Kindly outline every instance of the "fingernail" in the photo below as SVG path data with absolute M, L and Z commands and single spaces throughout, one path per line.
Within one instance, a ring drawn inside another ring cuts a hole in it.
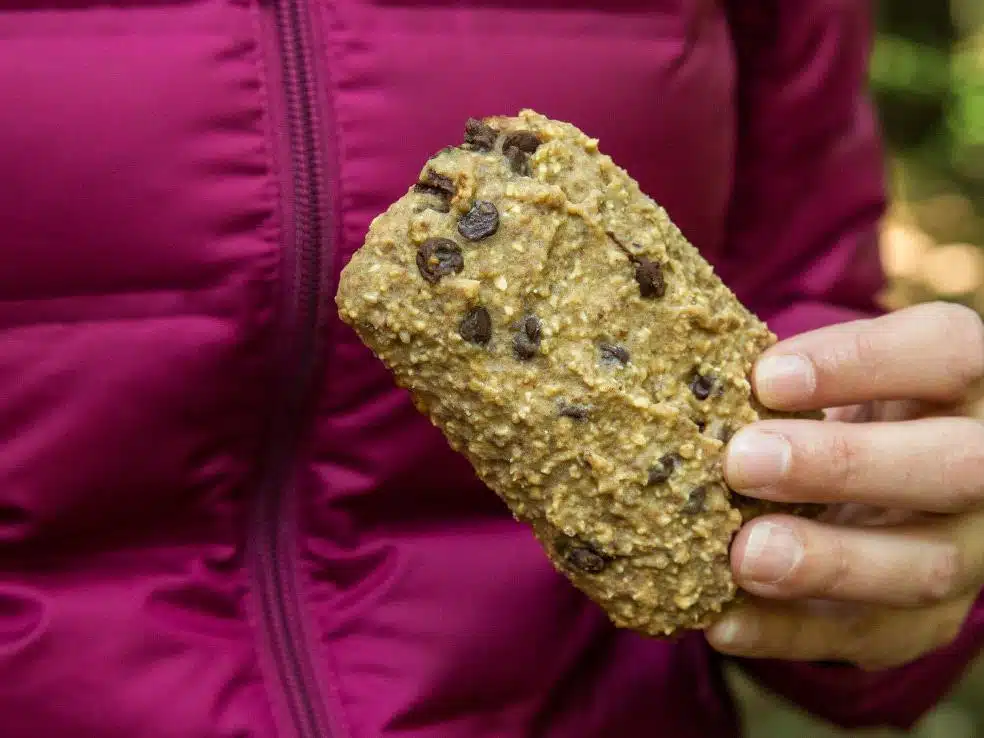
M 745 579 L 764 584 L 774 584 L 788 575 L 802 559 L 804 552 L 802 544 L 789 527 L 764 521 L 753 526 L 746 542 L 740 568 L 740 575 Z
M 727 649 L 733 648 L 742 644 L 748 640 L 749 630 L 743 618 L 738 615 L 726 615 L 709 629 L 708 636 L 711 641 L 718 646 Z
M 815 391 L 816 379 L 813 364 L 806 358 L 798 353 L 763 357 L 756 365 L 754 372 L 755 390 L 759 400 L 769 407 L 779 407 L 809 399 Z
M 775 433 L 768 433 L 750 429 L 745 429 L 738 432 L 728 446 L 725 462 L 725 471 L 730 487 L 740 490 L 750 490 L 776 485 L 785 475 L 791 462 L 791 447 L 786 438 Z

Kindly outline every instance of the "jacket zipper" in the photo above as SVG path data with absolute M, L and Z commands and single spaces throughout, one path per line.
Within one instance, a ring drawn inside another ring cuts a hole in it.
M 288 319 L 278 378 L 277 406 L 271 423 L 267 461 L 256 500 L 251 537 L 261 621 L 283 690 L 283 695 L 297 738 L 332 738 L 323 707 L 324 703 L 314 675 L 295 586 L 290 535 L 290 486 L 293 482 L 294 461 L 318 364 L 323 270 L 322 248 L 327 235 L 322 197 L 322 167 L 317 129 L 314 85 L 311 75 L 309 22 L 304 0 L 276 0 L 275 19 L 282 62 L 290 151 L 289 165 L 292 176 L 291 206 L 293 239 L 287 250 L 294 271 L 289 280 L 291 298 L 287 305 Z

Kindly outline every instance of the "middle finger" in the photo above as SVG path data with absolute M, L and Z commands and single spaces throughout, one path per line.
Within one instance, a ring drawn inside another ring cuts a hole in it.
M 966 511 L 984 506 L 984 423 L 970 418 L 929 418 L 905 422 L 863 424 L 777 420 L 762 421 L 742 428 L 728 444 L 723 471 L 730 487 L 748 496 L 789 502 L 842 503 L 852 502 L 876 506 L 945 513 Z

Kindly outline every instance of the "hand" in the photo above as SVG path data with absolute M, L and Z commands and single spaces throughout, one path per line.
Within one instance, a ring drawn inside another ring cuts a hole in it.
M 761 421 L 744 428 L 729 442 L 724 467 L 729 486 L 746 495 L 770 500 L 816 502 L 831 506 L 816 522 L 786 515 L 769 515 L 751 521 L 739 531 L 732 548 L 732 563 L 739 586 L 755 596 L 707 631 L 708 641 L 721 652 L 740 656 L 848 662 L 870 670 L 903 664 L 949 643 L 957 636 L 984 583 L 984 422 L 953 416 L 951 410 L 984 374 L 984 327 L 976 313 L 955 305 L 927 304 L 868 320 L 824 328 L 778 343 L 758 361 L 752 378 L 757 397 L 768 407 L 784 410 L 833 408 L 824 422 L 808 420 Z

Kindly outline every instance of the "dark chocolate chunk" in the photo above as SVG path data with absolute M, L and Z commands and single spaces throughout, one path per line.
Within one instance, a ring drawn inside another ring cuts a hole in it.
M 674 453 L 663 455 L 649 470 L 647 484 L 651 486 L 664 483 L 669 480 L 681 460 L 680 456 Z
M 503 152 L 512 147 L 514 147 L 525 153 L 530 154 L 534 152 L 541 144 L 540 139 L 533 133 L 529 131 L 517 131 L 507 135 L 503 142 Z
M 492 332 L 492 324 L 490 315 L 486 307 L 476 307 L 469 311 L 459 324 L 459 333 L 464 340 L 474 344 L 485 345 L 491 340 Z
M 609 562 L 610 558 L 601 553 L 596 547 L 589 543 L 566 536 L 561 536 L 555 543 L 556 550 L 565 563 L 576 569 L 588 573 L 601 573 Z
M 420 194 L 425 194 L 438 198 L 434 209 L 443 212 L 450 212 L 450 201 L 456 192 L 453 182 L 449 177 L 439 174 L 428 168 L 420 182 L 414 185 L 414 191 Z
M 706 420 L 698 418 L 694 421 L 697 427 L 699 432 L 703 433 L 706 427 Z
M 442 195 L 451 198 L 456 194 L 456 188 L 453 181 L 450 177 L 438 173 L 428 168 L 418 183 L 414 187 L 415 191 L 422 192 L 428 192 Z
M 426 240 L 418 247 L 416 262 L 419 271 L 423 278 L 432 284 L 437 282 L 444 276 L 454 273 L 460 273 L 465 265 L 461 249 L 455 242 L 445 238 L 432 237 Z
M 647 298 L 660 298 L 664 296 L 666 291 L 666 285 L 662 266 L 658 263 L 637 255 L 623 244 L 612 231 L 606 231 L 607 235 L 635 266 L 635 278 L 639 286 L 641 296 Z M 632 243 L 634 249 L 639 250 L 638 244 Z
M 538 317 L 534 315 L 527 315 L 523 321 L 523 331 L 530 340 L 537 344 L 540 343 L 542 336 L 542 323 Z
M 706 487 L 702 486 L 698 486 L 690 492 L 687 500 L 681 508 L 682 513 L 690 515 L 697 514 L 703 511 L 707 495 Z
M 513 346 L 516 357 L 522 360 L 528 360 L 534 357 L 538 352 L 538 348 L 539 344 L 530 339 L 528 335 L 524 332 L 518 332 L 514 338 Z
M 498 137 L 498 133 L 494 128 L 475 118 L 469 118 L 465 124 L 464 142 L 468 147 L 474 150 L 488 151 L 493 148 Z
M 590 407 L 586 405 L 577 403 L 571 403 L 566 401 L 562 401 L 558 410 L 560 416 L 570 418 L 576 420 L 583 420 L 587 419 L 590 413 Z
M 622 345 L 604 343 L 600 345 L 601 359 L 601 363 L 610 366 L 619 365 L 623 366 L 629 362 L 630 354 L 628 350 Z
M 585 546 L 576 545 L 571 547 L 566 551 L 565 560 L 573 567 L 584 572 L 594 574 L 600 573 L 607 567 L 607 561 L 601 554 L 589 547 Z
M 714 387 L 714 381 L 712 377 L 707 377 L 695 372 L 694 376 L 690 379 L 689 387 L 695 398 L 702 401 L 709 397 Z
M 492 235 L 498 230 L 499 222 L 499 215 L 496 206 L 491 202 L 479 200 L 475 202 L 471 209 L 458 220 L 458 231 L 463 237 L 471 241 L 477 241 Z
M 511 171 L 522 176 L 530 176 L 531 172 L 529 164 L 529 155 L 514 146 L 511 146 L 504 150 L 504 155 L 509 165 Z
M 660 298 L 664 296 L 666 291 L 666 286 L 662 268 L 659 263 L 640 257 L 635 259 L 635 278 L 639 286 L 641 296 L 647 298 Z
M 519 359 L 526 360 L 533 358 L 537 354 L 542 338 L 542 324 L 539 318 L 534 315 L 528 315 L 523 320 L 520 326 L 519 332 L 515 336 L 513 345 L 515 354 Z

